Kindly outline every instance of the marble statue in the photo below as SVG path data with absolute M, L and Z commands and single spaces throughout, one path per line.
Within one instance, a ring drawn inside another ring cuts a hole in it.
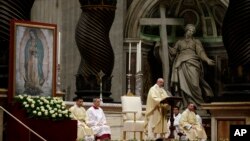
M 183 99 L 183 106 L 187 106 L 189 102 L 191 102 L 198 106 L 202 103 L 204 102 L 203 95 L 208 97 L 212 97 L 213 93 L 210 87 L 205 80 L 204 81 L 203 74 L 202 61 L 206 62 L 209 65 L 215 65 L 215 62 L 207 57 L 207 56 L 200 40 L 194 38 L 193 35 L 195 32 L 195 26 L 191 24 L 187 24 L 185 28 L 185 31 L 184 38 L 177 41 L 174 46 L 175 47 L 169 48 L 170 56 L 174 57 L 173 61 L 171 79 L 171 87 L 172 87 L 177 91 L 178 89 L 179 94 Z

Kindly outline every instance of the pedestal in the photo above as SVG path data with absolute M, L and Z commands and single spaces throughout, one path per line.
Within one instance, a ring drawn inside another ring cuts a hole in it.
M 63 92 L 59 90 L 57 91 L 56 92 L 56 97 L 59 97 L 63 100 L 65 100 L 65 92 Z
M 106 102 L 113 101 L 111 97 L 108 97 L 112 94 L 110 93 L 111 87 L 112 73 L 114 65 L 114 53 L 110 41 L 109 36 L 109 32 L 113 22 L 114 21 L 116 5 L 117 1 L 115 0 L 104 1 L 88 0 L 79 0 L 81 5 L 82 13 L 76 26 L 75 40 L 81 56 L 81 60 L 76 76 L 76 95 L 84 97 L 84 101 L 92 101 L 93 97 L 95 98 L 100 96 L 100 84 L 98 76 L 98 72 L 102 71 L 105 75 L 102 79 L 103 96 L 102 99 Z
M 211 141 L 221 141 L 230 140 L 229 137 L 229 129 L 230 125 L 237 125 L 246 124 L 250 124 L 250 102 L 212 102 L 214 103 L 206 104 L 202 104 L 201 107 L 206 110 L 209 110 L 211 114 Z
M 142 93 L 143 83 L 143 75 L 141 71 L 139 72 L 137 72 L 136 77 L 136 91 L 135 89 L 136 93 L 135 91 L 136 96 L 138 96 L 142 97 Z

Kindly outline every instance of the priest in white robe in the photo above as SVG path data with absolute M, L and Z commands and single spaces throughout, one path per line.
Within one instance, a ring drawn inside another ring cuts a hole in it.
M 198 121 L 194 112 L 194 105 L 195 104 L 191 103 L 187 106 L 189 107 L 182 113 L 179 123 L 180 125 L 180 129 L 183 130 L 189 140 L 194 141 L 192 140 L 199 141 L 206 141 L 207 137 L 207 136 L 204 129 L 200 123 Z
M 90 141 L 94 141 L 94 133 L 91 128 L 88 127 L 86 123 L 87 119 L 88 121 L 88 116 L 87 116 L 85 108 L 83 106 L 83 98 L 79 97 L 76 97 L 75 100 L 76 101 L 75 105 L 70 108 L 69 110 L 71 113 L 72 119 L 77 120 L 77 126 L 78 124 L 77 133 L 77 141 L 81 141 L 83 140 Z
M 170 92 L 165 91 L 163 85 L 164 87 L 164 80 L 161 78 L 159 78 L 154 86 L 151 87 L 148 94 L 146 106 L 145 123 L 144 128 L 146 136 L 147 134 L 147 139 L 154 139 L 158 138 L 159 134 L 162 138 L 168 131 L 167 127 L 166 112 L 168 108 L 169 108 L 167 104 L 163 104 L 160 102 L 171 95 Z
M 181 113 L 179 111 L 179 107 L 175 106 L 174 108 L 173 106 L 173 111 L 174 115 L 173 113 L 174 120 L 173 125 L 175 129 L 174 132 L 175 139 L 178 140 L 180 138 L 179 134 L 183 134 L 179 128 L 179 122 L 181 115 Z M 170 119 L 168 121 L 168 127 L 170 127 L 171 126 Z
M 92 128 L 92 129 L 94 132 L 96 140 L 100 140 L 111 139 L 111 130 L 109 126 L 107 124 L 106 118 L 102 109 L 100 106 L 100 104 L 101 100 L 99 98 L 95 98 L 93 101 L 93 106 L 92 106 L 87 110 L 87 114 L 89 118 L 87 122 L 87 125 Z

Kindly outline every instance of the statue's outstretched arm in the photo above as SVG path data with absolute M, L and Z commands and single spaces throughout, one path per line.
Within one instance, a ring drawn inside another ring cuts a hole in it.
M 206 61 L 208 65 L 215 65 L 215 61 L 209 58 L 208 57 L 205 51 L 202 46 L 201 42 L 198 40 L 194 41 L 196 42 L 196 51 L 198 55 L 199 57 L 200 55 L 201 60 L 205 61 L 205 63 Z

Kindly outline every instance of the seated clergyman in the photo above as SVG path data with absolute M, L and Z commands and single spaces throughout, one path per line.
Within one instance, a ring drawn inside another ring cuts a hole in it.
M 93 141 L 94 139 L 94 133 L 91 128 L 88 127 L 86 123 L 87 120 L 88 122 L 88 117 L 86 113 L 86 111 L 83 106 L 83 98 L 79 97 L 76 97 L 75 100 L 76 101 L 74 106 L 73 106 L 68 110 L 70 111 L 72 115 L 72 119 L 77 120 L 78 129 L 77 130 L 77 141 L 81 141 L 84 140 L 89 141 Z
M 179 111 L 179 107 L 175 106 L 174 108 L 173 106 L 173 111 L 174 115 L 172 116 L 174 116 L 174 120 L 173 124 L 174 128 L 174 135 L 176 140 L 177 140 L 181 137 L 178 136 L 182 136 L 184 134 L 179 128 L 179 122 L 181 115 L 181 113 Z M 171 123 L 170 122 L 170 118 L 168 121 L 168 126 L 169 128 Z
M 102 109 L 100 106 L 100 104 L 101 100 L 99 98 L 95 98 L 93 101 L 93 106 L 92 106 L 87 110 L 87 114 L 89 118 L 87 122 L 87 125 L 93 129 L 96 140 L 102 140 L 111 139 L 111 132 L 110 128 L 107 124 L 106 118 Z
M 192 140 L 201 141 L 206 141 L 207 137 L 207 136 L 204 129 L 200 123 L 198 121 L 194 112 L 194 105 L 193 103 L 189 103 L 187 108 L 182 114 L 179 121 L 179 126 L 182 131 L 184 131 L 184 132 L 189 140 L 194 141 Z

